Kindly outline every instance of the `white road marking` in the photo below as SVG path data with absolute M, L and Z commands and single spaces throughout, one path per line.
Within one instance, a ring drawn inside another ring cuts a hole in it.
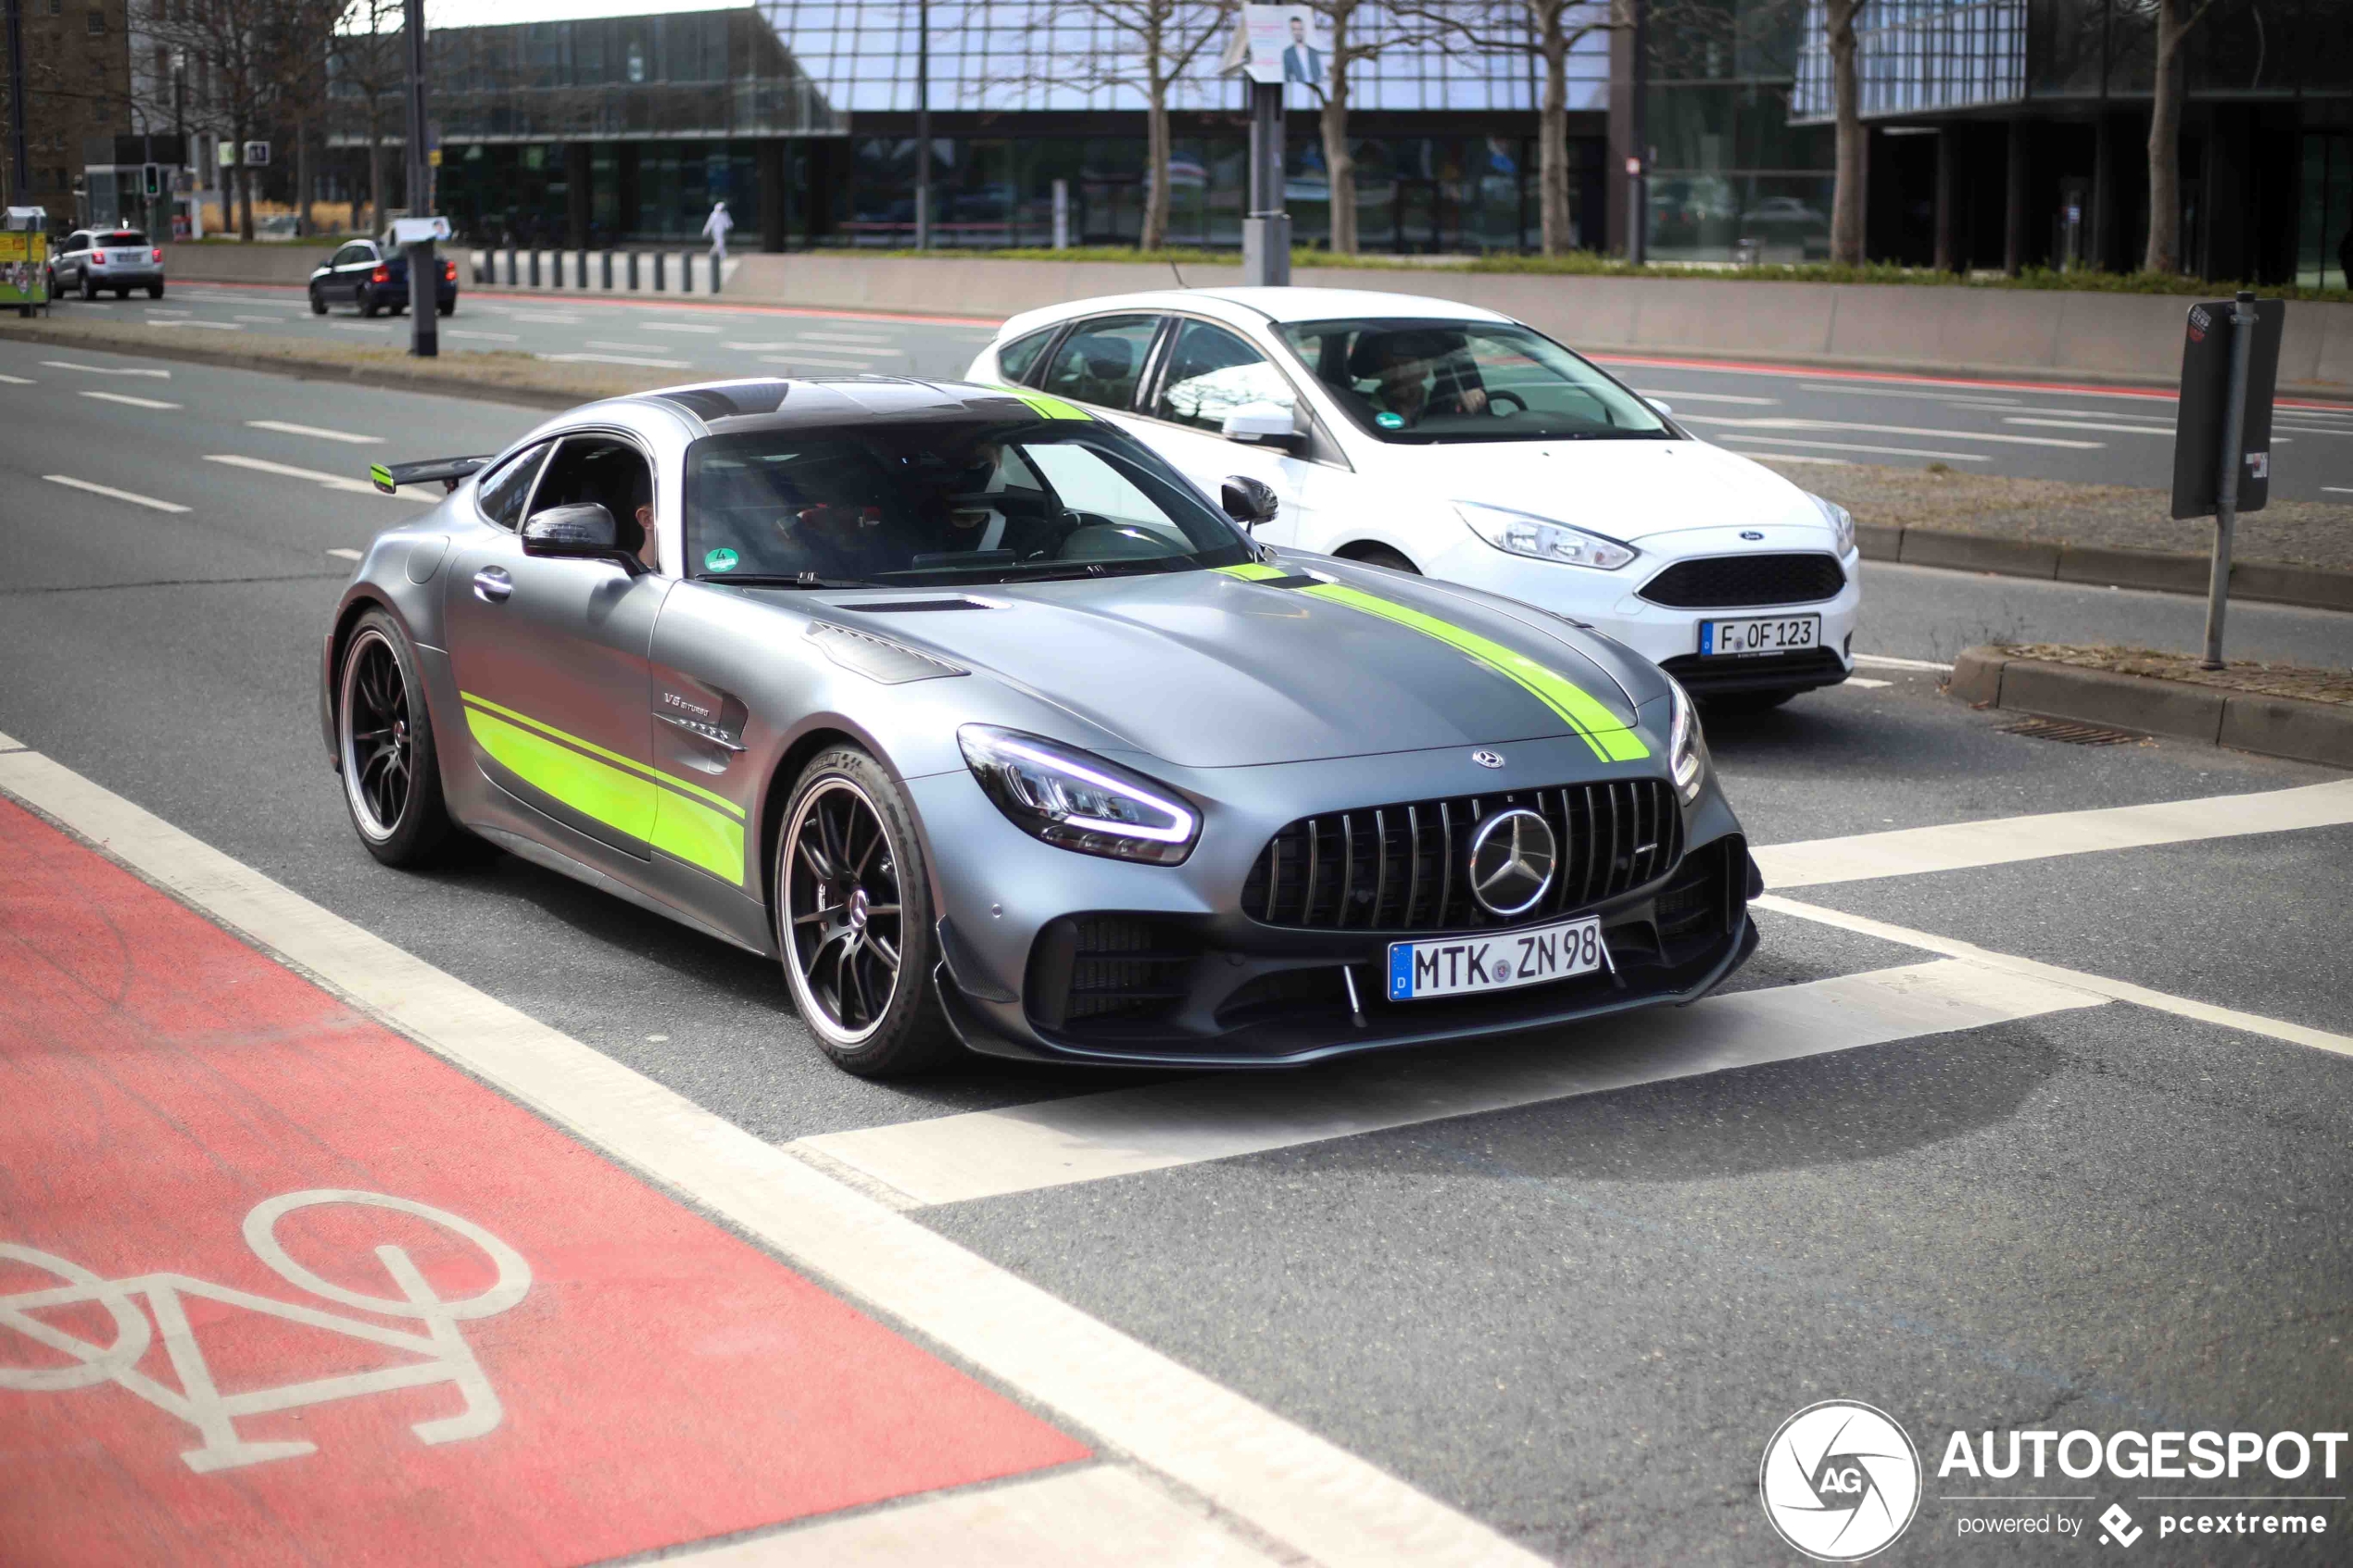
M 189 512 L 190 508 L 62 474 L 47 474 L 43 476 L 48 482 L 164 512 L 177 514 Z
M 249 427 L 281 433 L 312 437 L 347 444 L 363 445 L 382 444 L 383 438 L 284 421 L 263 420 L 250 420 L 245 422 Z
M 1760 430 L 1869 433 L 2082 449 L 2100 449 L 2104 444 L 2095 442 L 2076 442 L 2055 438 L 1933 428 L 1889 426 L 1881 424 L 1774 416 L 1752 418 L 1693 416 L 1687 423 Z
M 2004 1022 L 2100 1002 L 2084 990 L 2023 985 L 2014 978 L 1949 960 L 1715 997 L 1684 1009 L 1656 1010 L 1579 1024 L 1572 1049 L 1563 1035 L 1436 1053 L 1370 1057 L 1301 1075 L 1224 1074 L 803 1138 L 787 1147 L 811 1149 L 925 1207 L 1157 1170 Z
M 1987 456 L 1928 449 L 1899 448 L 1891 446 L 1829 442 L 1738 433 L 1731 433 L 1721 438 L 1727 441 L 1862 453 L 1892 455 L 1964 462 L 1984 462 L 1992 460 Z
M 1972 944 L 1767 894 L 1755 901 L 1754 907 L 1942 954 L 2029 982 L 2059 985 L 2175 1015 L 2346 1056 L 2353 1056 L 2353 1037 L 2157 991 L 2127 983 L 1982 948 Z
M 176 409 L 184 407 L 179 403 L 101 391 L 85 390 L 79 393 L 82 397 L 152 409 Z
M 1923 400 L 1994 405 L 2016 404 L 2020 400 L 1993 395 L 1919 391 L 1847 383 L 1800 383 L 1800 390 L 1836 395 L 1856 395 Z
M 579 324 L 583 319 L 579 315 L 529 311 L 518 309 L 507 309 L 500 312 L 512 320 L 555 324 Z
M 1772 462 L 1830 466 L 1855 466 L 1851 460 L 1806 454 L 1768 452 L 1752 455 L 1755 460 Z
M 1841 684 L 1866 689 L 1876 689 L 1889 687 L 1894 683 L 1884 680 L 1851 675 Z
M 33 751 L 0 756 L 0 789 L 59 822 L 170 894 L 588 1145 L 680 1193 L 803 1269 L 1133 1461 L 1158 1473 L 1300 1556 L 1326 1564 L 1527 1565 L 1542 1562 L 1496 1533 L 1340 1449 L 1181 1365 L 638 1073 L 394 947 Z
M 886 344 L 891 341 L 889 334 L 831 332 L 811 331 L 797 334 L 801 341 L 812 343 L 827 343 L 854 345 Z
M 2111 849 L 2139 847 L 2353 823 L 2353 778 L 2284 790 L 1970 822 L 1754 847 L 1753 852 L 1769 887 L 1780 889 L 1973 868 Z
M 843 1518 L 818 1518 L 794 1528 L 701 1550 L 674 1550 L 662 1561 L 699 1568 L 927 1568 L 943 1562 L 982 1568 L 1269 1568 L 1276 1562 L 1122 1465 L 1094 1464 L 992 1486 L 923 1496 Z
M 171 373 L 169 369 L 132 367 L 107 367 L 77 362 L 44 360 L 40 363 L 48 368 L 100 374 L 142 376 L 170 380 Z
M 234 332 L 245 330 L 242 322 L 191 320 L 156 320 L 145 322 L 148 326 L 156 328 L 182 328 Z
M 33 385 L 39 383 L 34 379 L 4 374 L 0 374 L 0 383 L 19 385 Z
M 370 481 L 288 465 L 235 454 L 206 455 L 205 460 L 278 476 L 303 480 L 339 491 L 371 495 L 383 495 Z M 428 505 L 436 504 L 440 496 L 401 489 L 392 497 Z
M 2272 428 L 2275 432 L 2284 430 L 2308 434 L 2320 434 L 2344 436 L 2353 435 L 2353 430 L 2319 426 L 2275 423 Z
M 294 319 L 289 317 L 263 316 L 245 314 L 234 314 L 233 320 L 243 322 L 271 324 L 287 324 Z
M 1944 673 L 1949 673 L 1954 666 L 1948 663 L 1868 654 L 1857 654 L 1852 657 L 1856 666 Z
M 534 357 L 544 361 L 564 363 L 601 363 L 667 369 L 690 369 L 690 362 L 667 359 L 598 353 L 539 353 Z
M 332 547 L 324 551 L 329 557 L 356 562 L 363 558 L 363 553 L 356 549 L 342 547 Z
M 440 334 L 451 338 L 515 343 L 520 340 L 520 334 L 466 330 L 447 329 Z
M 2342 486 L 2322 486 L 2324 492 L 2329 493 L 2353 495 L 2353 487 Z
M 646 322 L 636 324 L 639 331 L 703 334 L 715 334 L 724 330 L 719 326 L 698 324 Z
M 2007 416 L 2003 421 L 2008 424 L 2145 434 L 2171 439 L 2175 433 L 2170 428 L 2113 422 L 2094 422 L 2088 420 L 2069 420 L 2012 416 Z
M 187 317 L 193 315 L 193 311 L 153 306 L 144 307 L 145 313 L 149 316 L 161 317 Z
M 1777 398 L 1737 395 L 1711 394 L 1674 389 L 1633 388 L 1639 395 L 1668 401 L 1701 402 L 1762 406 L 1778 406 L 1781 400 Z
M 390 332 L 397 323 L 389 320 L 381 321 L 348 321 L 339 320 L 329 322 L 330 329 L 375 333 Z
M 821 370 L 865 370 L 873 369 L 873 361 L 864 359 L 850 359 L 799 354 L 786 356 L 761 356 L 760 362 L 787 367 L 803 366 Z

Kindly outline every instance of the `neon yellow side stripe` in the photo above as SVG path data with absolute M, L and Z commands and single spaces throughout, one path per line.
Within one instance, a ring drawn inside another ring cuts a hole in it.
M 470 704 L 466 711 L 471 733 L 485 752 L 526 782 L 584 815 L 739 886 L 745 880 L 745 829 L 742 822 L 682 795 L 659 787 L 645 773 L 618 767 Z
M 1091 414 L 1078 406 L 1047 394 L 1031 389 L 999 383 L 999 389 L 1022 401 L 1036 412 L 1046 418 L 1061 420 L 1091 420 Z
M 745 815 L 743 809 L 723 796 L 690 782 L 665 773 L 472 693 L 460 691 L 462 700 L 519 725 L 589 753 L 617 766 L 643 775 L 671 788 L 691 795 L 740 819 Z
M 1637 761 L 1651 755 L 1642 738 L 1605 707 L 1578 685 L 1530 658 L 1487 638 L 1422 612 L 1344 584 L 1326 582 L 1298 591 L 1388 620 L 1444 642 L 1528 690 L 1572 728 L 1603 760 Z M 1278 569 L 1259 563 L 1217 570 L 1246 580 L 1261 581 L 1288 575 Z

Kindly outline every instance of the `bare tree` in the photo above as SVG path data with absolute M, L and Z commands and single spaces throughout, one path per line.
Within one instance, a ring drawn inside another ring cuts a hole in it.
M 182 50 L 190 61 L 201 63 L 210 85 L 208 119 L 240 149 L 240 161 L 227 171 L 232 182 L 223 202 L 237 207 L 235 220 L 241 238 L 253 239 L 253 171 L 242 164 L 242 148 L 270 123 L 280 102 L 279 13 L 287 0 L 186 0 L 185 6 L 154 6 L 149 23 L 160 43 Z
M 1392 49 L 1441 45 L 1455 28 L 1419 6 L 1381 3 L 1378 0 L 1308 0 L 1332 24 L 1328 89 L 1321 91 L 1320 131 L 1327 181 L 1330 249 L 1336 254 L 1354 254 L 1359 250 L 1356 203 L 1355 165 L 1348 136 L 1352 67 Z
M 1235 14 L 1234 0 L 1058 0 L 1039 20 L 1051 36 L 1057 24 L 1089 23 L 1097 37 L 1108 33 L 1113 42 L 1071 55 L 1051 56 L 1040 71 L 1004 84 L 1024 87 L 1067 87 L 1090 92 L 1107 88 L 1126 88 L 1144 95 L 1147 107 L 1147 186 L 1139 242 L 1142 249 L 1158 249 L 1165 244 L 1169 219 L 1172 138 L 1169 115 L 1171 94 L 1197 58 L 1222 34 Z
M 404 9 L 399 0 L 356 0 L 329 41 L 334 77 L 359 103 L 367 148 L 369 222 L 359 223 L 355 203 L 355 227 L 367 233 L 381 230 L 384 224 L 384 140 L 389 116 L 401 107 L 400 92 L 405 81 L 405 36 L 399 28 Z
M 1836 266 L 1860 267 L 1865 260 L 1865 133 L 1860 120 L 1856 66 L 1857 44 L 1854 24 L 1865 0 L 1824 0 L 1826 44 L 1831 68 L 1834 121 L 1834 177 L 1829 260 Z
M 2211 7 L 2212 0 L 2200 0 L 2193 6 L 2188 0 L 2129 0 L 2143 12 L 2154 9 L 2156 45 L 2151 126 L 2148 144 L 2150 207 L 2148 234 L 2142 270 L 2158 273 L 2176 273 L 2181 264 L 2180 132 L 2186 60 L 2182 45 L 2186 37 Z
M 1450 52 L 1462 48 L 1488 56 L 1532 54 L 1541 69 L 1542 83 L 1539 114 L 1539 182 L 1541 247 L 1545 256 L 1566 255 L 1572 247 L 1571 166 L 1567 150 L 1568 67 L 1573 52 L 1589 35 L 1631 29 L 1634 0 L 1428 0 L 1422 4 L 1400 4 L 1396 10 L 1441 29 Z

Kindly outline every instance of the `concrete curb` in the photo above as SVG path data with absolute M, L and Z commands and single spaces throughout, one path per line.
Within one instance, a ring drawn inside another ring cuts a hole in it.
M 1974 706 L 1993 708 L 2214 745 L 2275 757 L 2353 769 L 2353 707 L 2259 695 L 2010 657 L 1998 647 L 1982 646 L 1967 650 L 1957 659 L 1946 690 Z
M 2110 586 L 2202 595 L 2208 591 L 2211 565 L 2205 555 L 2019 540 L 1933 529 L 1857 524 L 1858 546 L 1864 558 L 1915 565 Z M 2233 597 L 2342 611 L 2353 611 L 2353 571 L 2288 564 L 2234 561 L 2230 586 Z

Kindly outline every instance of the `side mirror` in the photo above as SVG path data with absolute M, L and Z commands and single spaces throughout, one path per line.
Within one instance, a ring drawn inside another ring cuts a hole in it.
M 1221 506 L 1229 517 L 1248 528 L 1274 521 L 1279 508 L 1279 498 L 1270 486 L 1252 477 L 1235 474 L 1225 479 L 1221 487 Z
M 617 525 L 610 510 L 600 503 L 584 502 L 552 507 L 534 514 L 525 521 L 521 535 L 523 553 L 531 557 L 610 560 L 636 571 L 638 563 L 619 547 Z
M 1273 446 L 1295 454 L 1305 446 L 1305 438 L 1297 431 L 1291 410 L 1277 403 L 1262 402 L 1244 406 L 1228 412 L 1221 421 L 1220 433 L 1227 439 L 1246 445 Z
M 1665 417 L 1671 417 L 1673 413 L 1672 405 L 1656 398 L 1645 398 L 1644 401 L 1658 414 Z

